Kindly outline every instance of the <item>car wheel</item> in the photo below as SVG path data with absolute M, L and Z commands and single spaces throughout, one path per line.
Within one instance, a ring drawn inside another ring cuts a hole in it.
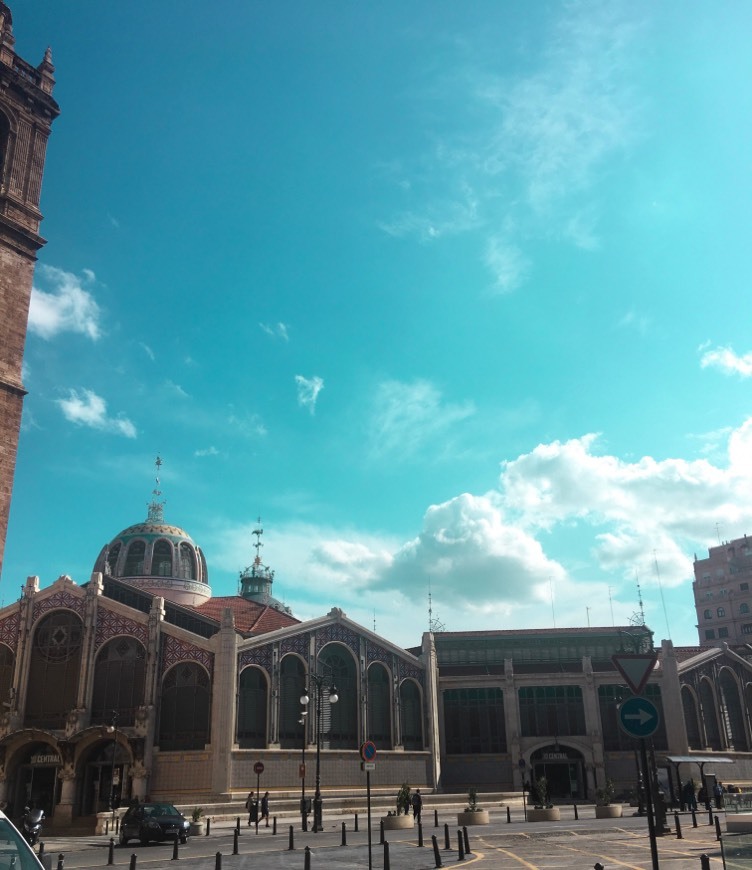
M 179 840 L 180 838 L 180 843 L 184 845 L 187 843 L 188 838 L 186 834 L 181 834 Z
M 142 833 L 140 836 L 140 842 L 142 846 L 148 846 L 149 844 L 149 839 L 147 834 Z
M 119 842 L 121 846 L 126 846 L 128 842 L 128 838 L 125 833 L 124 831 L 121 831 L 119 838 Z

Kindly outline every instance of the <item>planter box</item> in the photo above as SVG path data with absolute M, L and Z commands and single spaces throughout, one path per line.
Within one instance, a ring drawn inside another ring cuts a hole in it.
M 486 825 L 490 823 L 489 814 L 487 810 L 479 809 L 480 810 L 460 812 L 457 817 L 459 826 Z
M 393 815 L 391 816 L 383 816 L 382 819 L 384 830 L 393 830 L 410 829 L 414 827 L 413 815 Z
M 206 821 L 202 820 L 198 822 L 191 821 L 189 824 L 189 832 L 190 836 L 203 836 L 205 833 L 205 822 Z
M 596 805 L 595 809 L 596 811 L 596 819 L 619 818 L 623 816 L 623 807 L 619 803 L 614 805 L 610 805 L 602 806 Z
M 560 810 L 558 807 L 536 808 L 534 807 L 527 810 L 527 819 L 529 822 L 548 821 L 560 821 Z

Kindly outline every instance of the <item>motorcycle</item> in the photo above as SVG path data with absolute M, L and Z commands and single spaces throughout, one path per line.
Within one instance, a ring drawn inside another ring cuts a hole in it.
M 41 832 L 42 822 L 45 818 L 43 810 L 26 807 L 24 813 L 22 820 L 22 828 L 21 832 L 23 837 L 32 847 L 37 844 Z

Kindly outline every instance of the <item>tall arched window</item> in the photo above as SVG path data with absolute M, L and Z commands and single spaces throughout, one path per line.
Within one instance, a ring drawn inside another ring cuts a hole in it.
M 711 686 L 707 679 L 702 679 L 700 683 L 699 691 L 701 715 L 705 733 L 706 741 L 706 747 L 718 751 L 722 750 L 721 740 L 717 715 L 717 707 L 714 694 Z
M 4 702 L 11 703 L 11 690 L 13 687 L 13 679 L 15 658 L 11 649 L 4 644 L 0 644 L 0 699 Z
M 145 545 L 144 541 L 131 541 L 128 550 L 122 576 L 128 577 L 143 576 L 144 568 Z
M 296 655 L 288 654 L 282 658 L 280 666 L 279 742 L 281 748 L 302 748 L 304 736 L 304 724 L 300 720 L 306 718 L 301 715 L 303 708 L 300 701 L 305 689 L 305 668 L 303 662 Z
M 693 695 L 689 687 L 683 686 L 681 692 L 684 719 L 687 735 L 689 748 L 698 750 L 703 748 L 699 726 L 697 706 Z
M 209 741 L 210 707 L 211 700 L 210 681 L 207 673 L 204 668 L 194 662 L 183 662 L 170 669 L 164 678 L 163 682 L 160 711 L 159 746 L 162 751 L 203 749 Z
M 5 177 L 9 144 L 10 142 L 10 127 L 9 122 L 4 113 L 0 112 L 0 183 L 5 182 Z
M 154 545 L 152 559 L 151 576 L 159 576 L 168 577 L 172 576 L 172 546 L 167 540 L 159 540 Z
M 739 609 L 740 614 L 745 614 L 749 613 L 749 605 L 746 603 L 741 603 Z
M 131 637 L 122 636 L 107 642 L 99 652 L 95 665 L 92 704 L 92 723 L 109 722 L 113 711 L 117 711 L 119 725 L 134 725 L 136 708 L 144 703 L 145 671 L 145 649 L 142 643 Z
M 348 650 L 339 644 L 333 643 L 325 647 L 319 657 L 325 666 L 324 671 L 330 670 L 339 696 L 338 704 L 328 704 L 326 688 L 323 693 L 322 720 L 322 744 L 328 748 L 354 749 L 358 746 L 357 730 L 358 690 L 354 660 Z
M 190 545 L 185 542 L 181 542 L 179 549 L 179 557 L 180 561 L 179 576 L 186 579 L 194 580 L 196 575 L 194 554 Z
M 245 667 L 240 676 L 239 687 L 237 742 L 241 748 L 267 748 L 267 680 L 262 670 L 256 667 Z
M 740 696 L 740 688 L 729 669 L 723 668 L 718 681 L 720 692 L 721 707 L 720 712 L 725 731 L 728 748 L 738 751 L 747 751 L 748 748 L 744 725 L 744 714 Z
M 423 721 L 420 690 L 413 680 L 404 680 L 400 686 L 400 698 L 402 733 L 402 742 L 405 749 L 416 750 L 422 750 L 424 746 L 422 725 Z
M 26 715 L 27 724 L 49 728 L 64 728 L 67 714 L 76 707 L 78 684 L 81 671 L 81 647 L 83 635 L 83 625 L 81 619 L 72 611 L 63 610 L 52 612 L 41 619 L 35 631 L 29 676 Z
M 104 572 L 112 576 L 116 576 L 118 558 L 121 550 L 121 542 L 116 542 L 108 549 L 106 556 Z
M 393 749 L 392 733 L 390 677 L 384 665 L 379 663 L 372 663 L 368 669 L 367 676 L 367 738 L 373 741 L 376 745 L 385 749 Z
M 725 617 L 725 608 L 723 607 L 718 607 L 717 610 L 717 616 L 720 617 Z

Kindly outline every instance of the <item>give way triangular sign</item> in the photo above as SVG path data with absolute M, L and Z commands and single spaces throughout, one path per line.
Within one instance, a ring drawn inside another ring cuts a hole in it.
M 641 694 L 657 662 L 657 652 L 643 654 L 612 654 L 612 662 L 624 678 L 632 692 L 636 695 Z

